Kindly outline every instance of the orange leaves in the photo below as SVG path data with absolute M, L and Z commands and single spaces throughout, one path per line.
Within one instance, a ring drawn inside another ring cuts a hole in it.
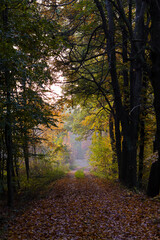
M 141 195 L 130 193 L 126 190 L 119 187 L 119 185 L 96 178 L 88 175 L 83 179 L 75 179 L 71 173 L 68 177 L 57 181 L 49 195 L 44 199 L 33 202 L 29 209 L 24 212 L 23 215 L 19 215 L 15 220 L 10 223 L 8 240 L 23 239 L 38 239 L 52 239 L 56 240 L 65 239 L 83 239 L 93 239 L 159 239 L 158 233 L 159 219 L 159 211 L 160 203 L 150 200 Z

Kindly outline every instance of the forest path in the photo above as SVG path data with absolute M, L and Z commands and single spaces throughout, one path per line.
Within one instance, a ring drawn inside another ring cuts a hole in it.
M 25 240 L 42 240 L 46 239 L 59 240 L 76 240 L 81 239 L 85 240 L 112 239 L 133 239 L 143 239 L 147 240 L 156 239 L 160 239 L 158 236 L 160 224 L 159 210 L 160 204 L 141 195 L 134 194 L 119 186 L 119 184 L 96 178 L 87 173 L 84 179 L 76 179 L 74 176 L 74 171 L 64 178 L 59 180 L 53 185 L 53 189 L 46 198 L 34 201 L 31 206 L 9 224 L 8 239 L 11 240 L 16 240 L 20 239 Z

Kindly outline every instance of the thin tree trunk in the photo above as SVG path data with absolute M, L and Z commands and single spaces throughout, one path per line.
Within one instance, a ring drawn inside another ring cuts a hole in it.
M 2 178 L 2 160 L 3 162 L 2 157 L 2 153 L 3 149 L 2 151 L 2 145 L 0 141 L 0 181 Z
M 115 128 L 116 144 L 116 149 L 118 164 L 118 174 L 120 182 L 122 180 L 121 171 L 122 154 L 121 145 L 121 137 L 120 126 L 120 122 L 116 114 L 115 117 Z
M 12 166 L 13 162 L 12 147 L 12 136 L 11 117 L 11 88 L 10 75 L 9 71 L 6 66 L 5 69 L 5 78 L 6 96 L 6 114 L 5 133 L 5 139 L 7 154 L 7 178 L 8 196 L 8 206 L 10 206 L 11 207 L 13 203 L 13 194 L 12 175 Z M 3 11 L 3 23 L 4 29 L 7 33 L 8 27 L 8 7 L 6 3 L 5 8 Z
M 15 168 L 17 180 L 17 184 L 19 189 L 20 189 L 20 185 L 19 176 L 19 169 L 18 162 L 17 155 L 15 152 L 14 158 Z
M 3 161 L 2 157 L 2 153 L 3 149 L 2 151 L 2 145 L 0 141 L 0 194 L 2 192 L 3 188 L 2 174 L 2 168 L 3 162 L 1 161 Z
M 145 107 L 147 100 L 147 79 L 148 78 L 144 77 L 143 82 L 142 105 L 143 106 L 142 109 L 140 119 L 140 136 L 139 153 L 139 165 L 138 180 L 138 184 L 139 188 L 142 188 L 143 169 L 144 161 L 144 155 L 145 139 L 145 123 L 146 113 L 147 115 L 145 108 Z
M 5 138 L 7 154 L 7 177 L 8 195 L 8 205 L 11 206 L 12 206 L 13 202 L 13 193 L 12 176 L 12 169 L 13 163 L 12 146 L 12 135 L 11 118 L 11 106 L 10 91 L 8 81 L 8 73 L 6 71 L 6 76 L 7 94 L 7 113 L 6 117 L 5 132 Z
M 145 126 L 144 121 L 142 118 L 140 121 L 140 139 L 139 154 L 139 165 L 138 180 L 138 184 L 139 188 L 142 188 L 142 184 L 143 170 L 144 152 L 144 148 L 145 132 Z
M 6 158 L 5 157 L 6 153 L 5 155 L 6 150 L 4 133 L 2 133 L 2 142 L 3 146 L 2 159 L 2 167 L 1 172 L 2 170 L 2 176 L 1 174 L 2 178 L 2 182 L 3 182 L 4 176 L 4 171 Z
M 124 103 L 125 111 L 127 112 L 129 108 L 129 95 L 128 88 L 129 80 L 128 73 L 128 69 L 126 68 L 127 69 L 123 69 L 123 73 L 124 89 Z M 128 46 L 127 42 L 128 40 L 128 36 L 127 31 L 124 25 L 122 25 L 122 52 L 123 62 L 125 65 L 128 61 L 127 55 L 128 53 Z
M 27 123 L 25 118 L 24 123 L 23 129 L 24 135 L 23 134 L 24 141 L 23 148 L 25 163 L 27 178 L 28 181 L 29 179 L 29 155 L 28 142 L 28 138 Z M 27 104 L 26 99 L 26 79 L 24 76 L 22 84 L 23 86 L 23 102 L 25 108 Z
M 24 136 L 24 143 L 23 147 L 24 155 L 25 163 L 27 178 L 28 181 L 29 179 L 29 158 L 28 143 L 28 137 L 27 132 L 25 129 Z
M 114 114 L 110 113 L 109 120 L 109 132 L 111 145 L 113 154 L 112 155 L 112 160 L 113 164 L 115 163 L 117 158 L 116 157 L 116 143 L 114 131 L 114 128 L 113 115 Z

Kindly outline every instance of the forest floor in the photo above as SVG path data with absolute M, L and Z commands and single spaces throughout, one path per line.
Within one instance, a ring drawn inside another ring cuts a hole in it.
M 1 239 L 16 240 L 42 240 L 46 239 L 59 240 L 81 240 L 115 239 L 119 240 L 123 239 L 128 240 L 139 239 L 148 240 L 155 239 L 160 239 L 160 202 L 156 199 L 150 199 L 142 194 L 137 194 L 130 191 L 121 186 L 118 182 L 113 182 L 95 177 L 86 172 L 84 177 L 86 178 L 76 179 L 73 171 L 64 178 L 56 181 L 52 188 L 46 196 L 41 199 L 33 200 L 28 206 L 11 218 L 7 226 L 7 230 L 8 236 Z

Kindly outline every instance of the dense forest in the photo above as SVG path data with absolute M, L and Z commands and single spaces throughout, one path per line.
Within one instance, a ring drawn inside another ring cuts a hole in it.
M 159 195 L 160 185 L 160 1 L 140 0 L 56 0 L 1 0 L 0 9 L 0 141 L 0 192 L 1 196 L 8 194 L 8 205 L 12 207 L 15 193 L 20 191 L 21 187 L 32 179 L 33 175 L 42 172 L 46 169 L 57 168 L 67 171 L 73 167 L 74 160 L 71 156 L 69 145 L 69 132 L 75 134 L 79 140 L 91 140 L 88 156 L 93 171 L 101 172 L 105 176 L 116 178 L 125 186 L 136 189 L 145 189 L 148 196 L 153 197 Z M 52 89 L 55 84 L 60 84 L 62 89 L 61 97 Z
M 153 1 L 149 0 L 0 0 L 0 179 L 0 239 L 6 240 L 25 239 L 84 239 L 159 239 L 160 233 L 160 204 L 159 200 L 160 182 L 160 0 Z

